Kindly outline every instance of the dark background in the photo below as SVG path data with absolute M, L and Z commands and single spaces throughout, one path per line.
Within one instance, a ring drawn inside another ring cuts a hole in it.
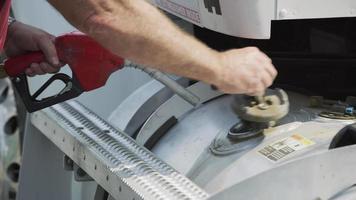
M 356 18 L 335 18 L 333 19 L 293 20 L 273 21 L 272 26 L 271 39 L 267 40 L 255 40 L 232 37 L 202 28 L 195 26 L 194 31 L 196 36 L 211 47 L 218 50 L 225 50 L 235 48 L 250 46 L 256 46 L 269 55 L 280 73 L 275 83 L 275 87 L 279 87 L 303 93 L 309 95 L 320 95 L 334 99 L 344 99 L 348 96 L 356 96 Z

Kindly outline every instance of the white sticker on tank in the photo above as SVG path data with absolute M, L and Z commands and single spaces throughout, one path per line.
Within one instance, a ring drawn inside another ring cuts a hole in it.
M 308 139 L 301 135 L 297 134 L 296 134 L 286 138 L 282 139 L 275 142 L 258 151 L 262 155 L 270 160 L 275 162 L 294 152 L 304 149 L 310 146 L 315 144 L 314 142 Z

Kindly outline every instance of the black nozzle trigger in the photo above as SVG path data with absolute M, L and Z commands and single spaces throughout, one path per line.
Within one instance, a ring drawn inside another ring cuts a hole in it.
M 32 96 L 29 89 L 28 79 L 26 75 L 24 74 L 14 78 L 12 78 L 12 82 L 16 90 L 24 103 L 26 108 L 30 113 L 65 101 L 76 97 L 83 93 L 83 90 L 75 77 L 76 76 L 71 77 L 65 74 L 61 73 L 57 73 L 47 80 Z M 37 98 L 56 80 L 63 82 L 65 86 L 58 94 L 48 97 L 41 99 Z

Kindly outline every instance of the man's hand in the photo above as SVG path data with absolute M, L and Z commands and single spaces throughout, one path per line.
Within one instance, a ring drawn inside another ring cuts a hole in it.
M 11 57 L 21 55 L 31 51 L 42 51 L 44 54 L 47 62 L 37 63 L 32 63 L 30 67 L 26 70 L 26 74 L 30 76 L 41 75 L 47 73 L 54 73 L 58 71 L 62 65 L 59 61 L 56 51 L 55 47 L 54 42 L 55 37 L 41 30 L 31 26 L 24 24 L 20 22 L 13 22 L 9 28 L 8 33 L 7 39 L 5 45 L 5 52 L 8 57 Z
M 218 88 L 220 90 L 225 93 L 229 93 L 233 94 L 237 93 L 241 94 L 243 93 L 256 96 L 259 95 L 263 95 L 266 88 L 272 85 L 273 81 L 277 75 L 277 72 L 272 63 L 271 59 L 255 47 L 249 47 L 247 48 L 232 50 L 220 54 L 222 64 L 220 68 L 220 75 L 216 75 L 217 79 L 212 81 Z

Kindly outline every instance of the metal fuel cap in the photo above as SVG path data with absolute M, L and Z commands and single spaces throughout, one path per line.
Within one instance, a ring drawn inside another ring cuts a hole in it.
M 251 122 L 264 123 L 276 122 L 288 114 L 289 110 L 289 101 L 287 93 L 281 89 L 277 89 L 273 90 L 267 90 L 265 95 L 263 98 L 263 103 L 259 102 L 255 98 L 255 97 L 243 95 L 235 95 L 232 105 L 234 112 L 238 115 L 240 119 Z

